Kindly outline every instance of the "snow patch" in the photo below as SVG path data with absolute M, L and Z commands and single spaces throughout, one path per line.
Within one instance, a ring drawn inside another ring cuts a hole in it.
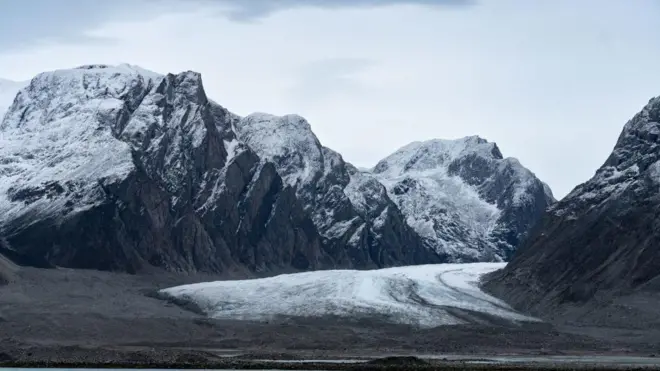
M 650 166 L 648 171 L 651 178 L 653 180 L 658 183 L 660 183 L 660 161 L 654 163 Z
M 223 140 L 224 147 L 227 153 L 227 158 L 225 164 L 225 168 L 229 163 L 235 156 L 241 152 L 239 147 L 240 143 L 239 141 L 234 138 L 231 141 Z

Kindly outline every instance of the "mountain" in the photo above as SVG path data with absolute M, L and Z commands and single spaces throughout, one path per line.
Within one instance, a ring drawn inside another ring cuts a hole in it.
M 423 238 L 425 246 L 439 254 L 448 256 L 450 261 L 461 262 L 488 261 L 503 261 L 507 260 L 548 206 L 555 202 L 549 187 L 513 158 L 504 158 L 496 144 L 476 136 L 453 140 L 435 140 L 412 143 L 400 149 L 377 164 L 372 171 L 375 177 L 386 186 L 388 192 L 405 217 L 407 222 Z
M 504 303 L 482 292 L 476 284 L 481 275 L 502 267 L 503 263 L 474 263 L 470 264 L 446 264 L 400 267 L 366 271 L 346 270 L 334 270 L 287 274 L 268 278 L 232 281 L 207 282 L 170 288 L 160 291 L 165 297 L 192 304 L 212 318 L 263 321 L 283 316 L 290 317 L 313 317 L 338 316 L 351 318 L 374 315 L 387 321 L 425 327 L 478 323 L 485 324 L 490 320 L 516 322 L 532 322 L 537 320 L 517 313 Z
M 249 148 L 237 141 L 231 127 L 233 115 L 206 98 L 200 75 L 193 72 L 162 76 L 133 66 L 90 65 L 74 69 L 42 73 L 20 92 L 1 124 L 0 162 L 0 226 L 12 250 L 28 258 L 44 257 L 53 264 L 70 267 L 135 272 L 155 266 L 174 271 L 240 272 L 285 269 L 313 269 L 332 264 L 325 251 L 317 231 L 293 192 L 278 175 L 272 163 L 264 162 Z
M 520 308 L 546 314 L 558 306 L 583 306 L 598 302 L 601 307 L 614 305 L 618 297 L 643 292 L 660 293 L 660 97 L 653 99 L 625 125 L 612 153 L 591 179 L 577 187 L 561 201 L 549 208 L 540 222 L 506 268 L 488 277 L 486 288 Z M 633 311 L 643 304 L 650 308 L 643 309 L 657 319 L 657 301 L 651 301 L 651 295 L 617 304 L 626 313 L 619 318 L 642 318 L 642 313 Z M 605 320 L 611 323 L 616 316 L 609 314 Z
M 476 137 L 453 141 L 415 142 L 379 163 L 372 171 L 360 170 L 344 160 L 341 155 L 322 145 L 305 119 L 297 115 L 275 116 L 258 112 L 241 118 L 206 97 L 200 74 L 193 72 L 162 75 L 132 65 L 91 65 L 39 74 L 17 93 L 0 126 L 0 234 L 6 246 L 1 254 L 33 266 L 56 266 L 137 272 L 156 267 L 171 271 L 221 272 L 236 275 L 339 268 L 361 269 L 447 262 L 505 260 L 521 241 L 542 210 L 553 200 L 548 188 L 514 159 L 503 159 L 496 146 Z
M 19 90 L 26 86 L 29 82 L 18 82 L 4 79 L 0 79 L 0 121 L 8 109 L 11 105 L 15 97 Z
M 343 266 L 361 268 L 371 268 L 407 264 L 435 263 L 445 261 L 446 257 L 424 247 L 422 240 L 407 223 L 397 207 L 388 196 L 385 187 L 370 174 L 359 170 L 344 161 L 341 155 L 321 145 L 306 119 L 294 114 L 280 117 L 257 112 L 238 121 L 235 126 L 238 137 L 263 158 L 276 164 L 278 172 L 287 184 L 293 187 L 330 250 L 333 258 Z

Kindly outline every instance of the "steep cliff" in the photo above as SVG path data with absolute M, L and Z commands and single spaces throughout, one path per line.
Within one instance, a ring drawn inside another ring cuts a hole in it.
M 322 146 L 305 119 L 297 115 L 277 116 L 259 113 L 238 120 L 235 125 L 239 138 L 264 158 L 275 163 L 279 173 L 288 185 L 294 188 L 330 250 L 333 258 L 344 266 L 366 268 L 443 262 L 447 257 L 425 248 L 418 234 L 407 225 L 399 210 L 389 197 L 383 185 L 372 174 L 360 171 L 343 160 L 342 156 L 330 149 Z
M 312 269 L 333 264 L 323 249 L 318 233 L 295 196 L 295 192 L 282 181 L 272 163 L 264 162 L 249 148 L 237 141 L 231 129 L 231 115 L 206 97 L 199 74 L 191 72 L 162 76 L 129 65 L 111 66 L 96 65 L 39 74 L 20 92 L 1 124 L 0 162 L 0 225 L 13 250 L 25 256 L 42 256 L 55 265 L 134 272 L 153 266 L 175 271 L 261 271 L 283 269 Z
M 490 276 L 486 285 L 488 289 L 520 308 L 542 313 L 551 308 L 564 305 L 583 306 L 598 302 L 593 310 L 610 306 L 615 297 L 642 292 L 660 293 L 660 98 L 654 98 L 626 124 L 612 153 L 591 179 L 575 188 L 571 193 L 547 211 L 527 242 L 522 246 L 505 269 Z M 631 319 L 637 315 L 631 311 L 641 303 L 651 303 L 649 295 L 633 303 L 629 302 L 625 306 L 628 315 L 618 317 Z
M 514 159 L 504 159 L 495 145 L 475 136 L 455 141 L 436 140 L 414 143 L 383 160 L 372 171 L 360 170 L 345 161 L 340 154 L 322 145 L 305 119 L 297 115 L 277 116 L 260 113 L 239 117 L 206 97 L 200 74 L 193 72 L 161 75 L 133 66 L 90 65 L 74 69 L 42 73 L 27 83 L 10 84 L 12 89 L 25 85 L 12 100 L 0 126 L 0 231 L 10 247 L 7 252 L 13 259 L 40 265 L 138 272 L 155 267 L 171 271 L 235 273 L 239 275 L 334 268 L 369 268 L 449 262 L 506 260 L 522 241 L 545 207 L 554 201 L 548 188 Z

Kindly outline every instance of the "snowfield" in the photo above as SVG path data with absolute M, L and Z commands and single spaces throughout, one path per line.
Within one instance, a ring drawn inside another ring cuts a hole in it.
M 478 288 L 478 282 L 481 275 L 504 267 L 505 263 L 473 263 L 469 264 L 446 264 L 400 267 L 366 271 L 350 270 L 319 271 L 281 275 L 268 278 L 233 281 L 219 281 L 180 286 L 161 290 L 166 297 L 174 298 L 195 304 L 209 316 L 216 319 L 265 320 L 279 316 L 304 317 L 318 317 L 330 315 L 350 317 L 375 316 L 393 322 L 428 327 L 463 324 L 469 322 L 465 318 L 466 310 L 514 321 L 536 321 L 536 319 L 519 314 L 503 302 L 485 293 Z

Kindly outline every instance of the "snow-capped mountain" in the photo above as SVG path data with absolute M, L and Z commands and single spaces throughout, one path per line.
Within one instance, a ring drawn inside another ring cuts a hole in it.
M 600 303 L 607 303 L 610 294 L 626 294 L 636 291 L 658 292 L 657 280 L 660 275 L 660 180 L 660 97 L 650 100 L 646 106 L 626 124 L 611 155 L 591 179 L 575 188 L 571 193 L 548 210 L 530 237 L 506 268 L 491 277 L 488 284 L 489 289 L 520 307 L 533 309 L 540 312 L 553 308 L 553 304 L 584 304 L 597 296 Z
M 411 144 L 378 164 L 373 171 L 359 170 L 319 142 L 306 119 L 296 115 L 280 116 L 257 113 L 241 118 L 207 98 L 198 72 L 162 75 L 134 66 L 92 65 L 40 74 L 18 92 L 0 125 L 0 237 L 4 237 L 13 254 L 25 260 L 72 267 L 136 271 L 154 266 L 175 271 L 269 272 L 335 268 L 368 268 L 461 261 L 498 261 L 507 257 L 552 198 L 547 187 L 513 159 L 503 159 L 494 145 L 476 137 L 458 141 L 435 141 Z
M 273 161 L 285 182 L 296 189 L 296 193 L 306 208 L 333 255 L 335 260 L 350 267 L 379 267 L 395 265 L 440 262 L 446 258 L 424 248 L 418 235 L 407 225 L 395 204 L 390 200 L 384 187 L 371 174 L 360 171 L 344 161 L 341 155 L 321 145 L 306 119 L 296 115 L 278 116 L 260 113 L 250 115 L 238 121 L 235 126 L 239 138 L 266 160 Z
M 330 265 L 317 232 L 291 189 L 285 186 L 271 163 L 261 161 L 252 150 L 237 140 L 231 128 L 233 116 L 206 97 L 199 74 L 192 72 L 162 76 L 130 65 L 112 66 L 96 65 L 39 74 L 19 93 L 0 126 L 0 226 L 12 249 L 26 256 L 43 256 L 54 264 L 73 267 L 135 271 L 151 266 L 188 271 L 200 270 L 213 271 L 287 269 L 310 269 Z
M 452 261 L 501 261 L 507 259 L 547 207 L 555 201 L 549 188 L 514 158 L 503 158 L 497 145 L 475 136 L 454 140 L 434 140 L 412 143 L 400 149 L 377 164 L 372 171 L 376 178 L 386 186 L 388 193 L 405 216 L 407 222 L 424 240 L 426 246 L 440 254 L 447 254 Z
M 165 297 L 174 298 L 179 302 L 190 302 L 214 319 L 267 320 L 279 317 L 321 317 L 331 315 L 348 317 L 375 316 L 392 322 L 427 327 L 488 322 L 486 315 L 514 322 L 537 321 L 513 310 L 505 303 L 482 292 L 477 285 L 480 276 L 503 266 L 501 263 L 476 263 L 472 264 L 446 264 L 391 268 L 365 271 L 345 270 L 332 270 L 281 275 L 263 279 L 209 282 L 171 288 L 160 291 Z

